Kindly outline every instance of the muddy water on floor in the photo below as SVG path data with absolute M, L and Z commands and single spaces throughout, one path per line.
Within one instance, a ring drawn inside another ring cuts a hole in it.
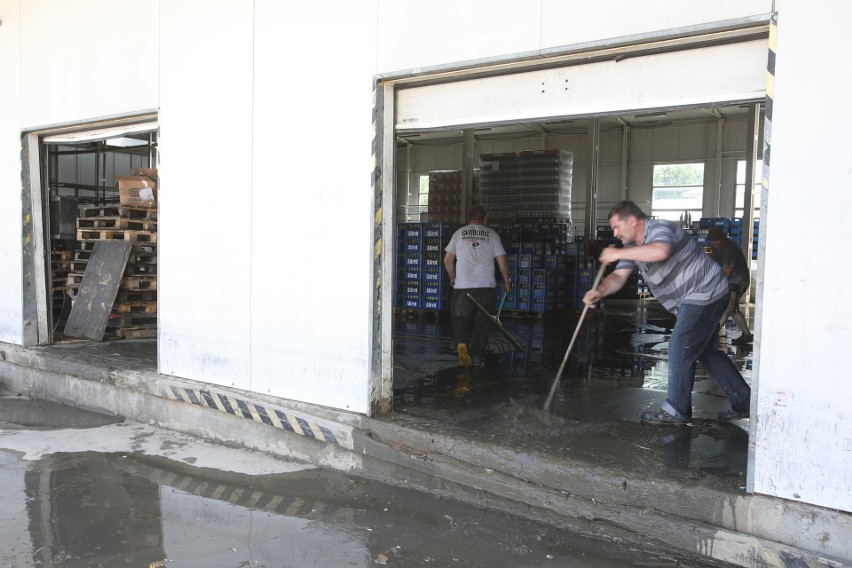
M 304 464 L 213 445 L 189 437 L 45 403 L 16 397 L 0 399 L 0 411 L 6 419 L 0 427 L 0 506 L 4 512 L 0 525 L 0 565 L 17 567 L 273 567 L 470 566 L 493 567 L 576 566 L 583 567 L 690 566 L 690 561 L 661 551 L 633 549 L 610 539 L 593 538 L 432 497 L 426 494 L 313 468 Z

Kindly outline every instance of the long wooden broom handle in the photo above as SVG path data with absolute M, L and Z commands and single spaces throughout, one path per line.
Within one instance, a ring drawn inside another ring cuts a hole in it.
M 556 389 L 560 381 L 562 374 L 583 322 L 589 307 L 588 305 L 585 305 L 576 327 L 557 374 L 553 382 L 548 396 L 544 404 L 544 410 L 548 412 Z M 593 284 L 591 290 L 596 289 L 601 281 L 606 264 L 602 263 L 597 273 Z

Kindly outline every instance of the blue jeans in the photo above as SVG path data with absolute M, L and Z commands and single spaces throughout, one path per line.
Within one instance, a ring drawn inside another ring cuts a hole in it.
M 719 320 L 730 299 L 726 296 L 708 305 L 682 304 L 678 307 L 677 320 L 670 339 L 668 356 L 669 370 L 667 399 L 662 409 L 681 420 L 689 420 L 692 415 L 692 391 L 694 384 L 696 363 L 700 362 L 711 377 L 721 389 L 729 401 L 732 409 L 739 414 L 749 414 L 751 389 L 726 354 L 719 350 Z

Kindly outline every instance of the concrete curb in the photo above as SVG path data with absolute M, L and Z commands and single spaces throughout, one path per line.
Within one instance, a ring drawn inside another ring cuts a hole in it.
M 758 495 L 736 494 L 721 489 L 652 478 L 639 472 L 622 472 L 557 456 L 518 451 L 432 431 L 415 419 L 378 419 L 143 371 L 124 370 L 86 364 L 63 357 L 59 350 L 0 345 L 0 380 L 6 390 L 148 423 L 221 442 L 307 462 L 538 520 L 600 538 L 624 540 L 635 545 L 677 549 L 686 555 L 751 567 L 847 566 L 850 562 L 848 543 L 852 542 L 852 515 Z

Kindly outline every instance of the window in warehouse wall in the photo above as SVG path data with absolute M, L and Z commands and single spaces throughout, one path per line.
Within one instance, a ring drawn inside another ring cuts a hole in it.
M 427 173 L 426 175 L 418 175 L 418 184 L 419 192 L 418 205 L 423 208 L 428 208 L 429 202 L 429 181 L 430 177 Z
M 653 174 L 652 215 L 659 218 L 684 222 L 688 214 L 695 221 L 701 218 L 703 210 L 704 163 L 681 163 L 679 164 L 655 164 Z
M 746 180 L 746 160 L 737 160 L 735 210 L 735 217 L 744 217 L 744 196 Z M 753 194 L 754 206 L 754 218 L 759 220 L 760 216 L 761 195 L 762 183 L 756 182 L 754 188 Z

